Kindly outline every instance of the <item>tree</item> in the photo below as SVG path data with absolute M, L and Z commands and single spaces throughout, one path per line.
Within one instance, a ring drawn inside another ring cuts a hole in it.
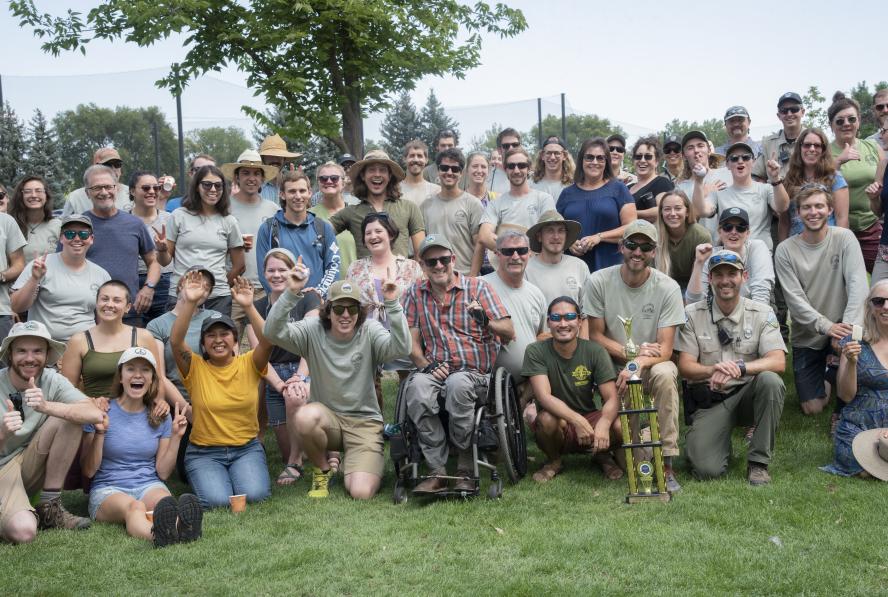
M 827 117 L 827 111 L 824 106 L 825 98 L 820 92 L 817 86 L 810 86 L 808 90 L 802 97 L 802 102 L 805 109 L 805 116 L 803 120 L 803 126 L 806 128 L 819 128 L 825 131 L 829 131 L 829 125 Z
M 241 128 L 233 126 L 229 127 L 212 127 L 191 130 L 186 134 L 185 143 L 185 153 L 190 157 L 203 153 L 213 156 L 218 164 L 235 162 L 238 156 L 246 149 L 250 147 L 250 141 Z
M 458 135 L 457 122 L 447 115 L 442 105 L 437 98 L 432 88 L 429 93 L 425 106 L 421 109 L 420 120 L 422 132 L 420 137 L 429 147 L 430 159 L 435 158 L 435 142 L 439 132 L 445 130 L 452 130 L 458 139 Z
M 496 148 L 496 138 L 500 131 L 505 127 L 499 123 L 493 123 L 490 127 L 483 132 L 480 136 L 473 136 L 470 145 L 470 151 L 484 151 L 489 153 Z
M 297 161 L 302 170 L 313 180 L 316 169 L 325 162 L 335 160 L 342 151 L 327 138 L 316 135 L 310 135 L 304 138 L 295 138 L 287 135 L 288 124 L 293 119 L 284 111 L 274 108 L 268 116 L 272 126 L 268 127 L 259 125 L 254 126 L 253 137 L 258 147 L 268 135 L 276 133 L 281 135 L 289 151 L 303 154 Z
M 382 145 L 385 151 L 392 157 L 400 155 L 405 145 L 411 140 L 424 138 L 419 116 L 408 92 L 403 90 L 398 96 L 391 108 L 386 111 L 381 127 Z
M 185 58 L 171 64 L 170 73 L 157 83 L 178 95 L 192 78 L 231 64 L 247 74 L 247 84 L 273 107 L 290 110 L 294 117 L 287 130 L 293 137 L 307 139 L 313 134 L 329 138 L 340 150 L 362 155 L 364 115 L 385 107 L 392 90 L 411 90 L 417 80 L 428 75 L 461 77 L 480 63 L 482 33 L 512 37 L 528 26 L 522 12 L 500 3 L 491 6 L 481 1 L 469 5 L 458 0 L 376 0 L 367 3 L 350 0 L 143 0 L 102 0 L 84 16 L 70 9 L 62 17 L 40 12 L 32 0 L 11 0 L 10 7 L 22 26 L 30 26 L 36 35 L 47 40 L 41 48 L 53 54 L 73 50 L 84 52 L 92 39 L 123 39 L 145 47 L 177 33 L 184 35 Z M 271 125 L 269 116 L 245 105 L 242 110 L 262 124 Z
M 576 114 L 569 114 L 565 118 L 567 138 L 563 139 L 571 153 L 578 151 L 582 142 L 591 137 L 607 137 L 612 134 L 626 135 L 625 131 L 620 127 L 611 123 L 608 119 L 599 117 L 593 114 L 586 115 Z M 562 136 L 562 122 L 560 116 L 549 114 L 542 121 L 543 140 L 549 136 Z M 538 125 L 534 125 L 528 134 L 523 137 L 525 147 L 535 147 L 539 142 Z
M 24 135 L 25 127 L 24 123 L 20 121 L 11 106 L 7 101 L 0 111 L 0 180 L 11 194 L 11 188 L 24 173 L 22 167 L 27 148 Z
M 29 124 L 29 133 L 27 141 L 27 156 L 24 167 L 24 174 L 41 176 L 46 182 L 57 204 L 62 205 L 64 198 L 64 194 L 72 190 L 71 181 L 65 169 L 60 166 L 62 162 L 56 137 L 54 132 L 41 111 L 37 108 Z
M 881 89 L 888 87 L 888 82 L 882 81 L 874 85 L 872 92 L 869 89 L 866 82 L 862 81 L 851 89 L 849 96 L 855 99 L 861 105 L 861 121 L 858 136 L 861 138 L 865 138 L 871 135 L 881 128 L 871 109 L 874 99 L 875 93 Z
M 727 133 L 725 129 L 723 120 L 719 118 L 711 118 L 699 123 L 695 121 L 690 122 L 677 119 L 671 121 L 666 124 L 660 134 L 660 141 L 666 136 L 675 135 L 680 138 L 686 133 L 692 130 L 697 130 L 702 131 L 713 145 L 713 147 L 717 147 L 727 142 L 728 138 Z

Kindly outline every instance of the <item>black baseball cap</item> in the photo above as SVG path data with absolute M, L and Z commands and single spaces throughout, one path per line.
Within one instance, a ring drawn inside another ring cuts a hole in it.
M 236 333 L 237 333 L 237 327 L 233 320 L 226 315 L 216 312 L 211 315 L 204 320 L 201 325 L 200 338 L 201 336 L 201 344 L 203 341 L 203 337 L 208 330 L 213 326 L 219 324 L 227 327 Z
M 777 108 L 780 108 L 783 103 L 787 101 L 791 101 L 799 104 L 803 104 L 801 96 L 797 93 L 793 92 L 785 92 L 778 100 Z
M 749 225 L 749 217 L 747 212 L 745 209 L 737 207 L 730 207 L 720 213 L 718 221 L 719 225 L 730 219 L 737 219 L 742 220 L 744 224 Z

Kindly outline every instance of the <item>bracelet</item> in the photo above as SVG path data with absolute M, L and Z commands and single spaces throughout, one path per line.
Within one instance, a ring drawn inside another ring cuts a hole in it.
M 783 178 L 782 178 L 772 182 L 770 180 L 769 183 L 774 187 L 778 186 L 783 184 L 784 180 Z

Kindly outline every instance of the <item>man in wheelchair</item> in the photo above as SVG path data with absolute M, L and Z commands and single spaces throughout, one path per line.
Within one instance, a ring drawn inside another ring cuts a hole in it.
M 439 395 L 443 389 L 445 408 L 449 416 L 449 438 L 458 451 L 457 478 L 453 491 L 471 491 L 476 488 L 470 478 L 474 463 L 471 443 L 476 403 L 479 393 L 484 394 L 501 344 L 510 342 L 515 334 L 509 315 L 493 289 L 481 279 L 464 276 L 454 270 L 454 255 L 451 243 L 441 235 L 430 235 L 420 245 L 418 257 L 427 279 L 413 285 L 404 298 L 404 308 L 413 340 L 411 357 L 419 371 L 412 376 L 406 391 L 407 413 L 417 430 L 420 447 L 428 468 L 429 476 L 414 488 L 415 494 L 434 494 L 448 490 L 446 466 L 449 453 L 448 436 L 439 417 Z

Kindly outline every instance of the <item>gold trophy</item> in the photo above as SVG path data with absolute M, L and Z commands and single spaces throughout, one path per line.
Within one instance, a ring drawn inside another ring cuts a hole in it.
M 629 493 L 626 498 L 626 503 L 636 503 L 650 500 L 669 502 L 672 496 L 666 491 L 663 461 L 657 414 L 653 398 L 645 399 L 639 365 L 635 360 L 638 355 L 638 348 L 632 338 L 632 318 L 619 317 L 627 339 L 624 346 L 627 362 L 625 369 L 629 373 L 628 388 L 621 401 L 619 414 L 626 460 Z M 639 459 L 635 458 L 635 449 L 651 449 L 654 460 L 653 464 L 639 453 Z M 650 429 L 650 441 L 643 440 L 640 430 L 644 418 L 648 422 Z

